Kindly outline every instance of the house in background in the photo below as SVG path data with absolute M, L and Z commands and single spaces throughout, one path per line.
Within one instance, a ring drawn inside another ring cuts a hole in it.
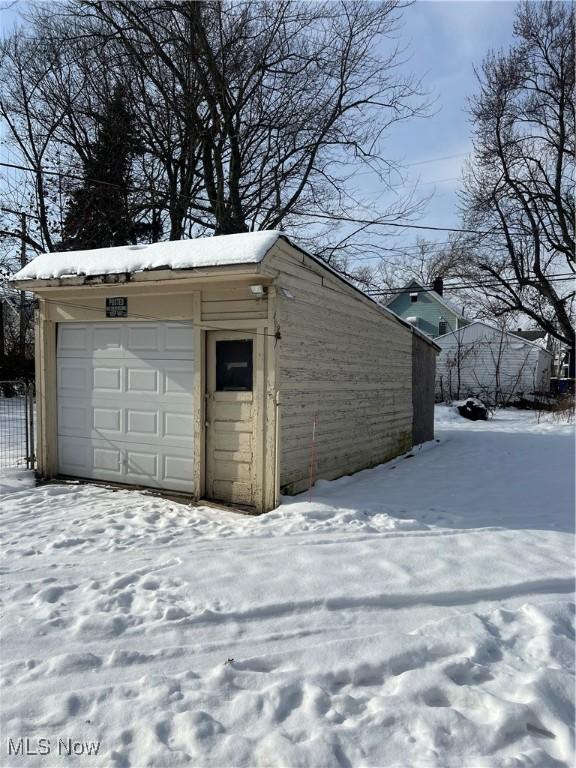
M 433 290 L 427 289 L 415 279 L 411 280 L 400 292 L 387 302 L 386 307 L 424 333 L 433 338 L 461 328 L 469 322 L 465 317 L 460 307 L 444 297 L 443 280 L 437 277 L 433 285 Z
M 475 320 L 458 330 L 434 339 L 441 349 L 437 362 L 436 385 L 436 397 L 438 401 L 450 401 L 474 396 L 493 404 L 505 405 L 536 392 L 548 392 L 550 388 L 550 379 L 553 355 L 541 345 L 483 321 Z
M 239 505 L 255 512 L 270 510 L 279 503 L 280 493 L 297 493 L 307 488 L 312 477 L 331 479 L 382 463 L 433 437 L 435 361 L 439 348 L 430 338 L 357 289 L 343 277 L 278 231 L 259 232 L 86 251 L 43 254 L 12 278 L 15 288 L 33 291 L 39 299 L 36 333 L 38 467 L 41 477 L 64 475 L 183 492 L 192 496 Z
M 565 378 L 569 376 L 569 347 L 558 340 L 542 329 L 536 329 L 524 330 L 519 328 L 511 333 L 521 338 L 531 341 L 545 349 L 553 355 L 552 376 L 558 378 Z

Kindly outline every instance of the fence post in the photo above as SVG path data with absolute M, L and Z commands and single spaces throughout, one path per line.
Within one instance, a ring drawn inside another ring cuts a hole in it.
M 35 415 L 34 410 L 35 388 L 35 381 L 29 382 L 30 404 L 30 420 L 29 424 L 30 444 L 31 449 L 30 452 L 30 462 L 31 464 L 30 469 L 35 470 L 35 440 L 34 425 Z
M 30 467 L 30 449 L 29 426 L 29 405 L 28 388 L 28 384 L 26 381 L 24 384 L 24 395 L 25 415 L 24 413 L 25 421 L 25 430 L 26 452 L 26 468 L 29 469 Z

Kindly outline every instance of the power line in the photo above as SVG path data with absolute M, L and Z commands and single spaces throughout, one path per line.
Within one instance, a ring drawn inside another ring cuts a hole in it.
M 160 322 L 168 322 L 180 325 L 187 325 L 194 324 L 193 320 L 178 320 L 170 318 L 163 318 L 155 315 L 136 313 L 131 312 L 129 318 Z M 43 298 L 46 303 L 56 305 L 102 313 L 102 307 L 96 307 L 75 302 Z M 282 339 L 281 327 L 276 332 L 272 333 L 255 329 L 249 331 L 252 335 L 265 337 L 274 338 L 276 342 Z M 214 325 L 201 321 L 195 326 L 205 330 L 213 330 L 220 331 L 224 329 L 220 326 Z M 379 304 L 374 297 L 381 292 L 377 292 L 359 291 L 363 293 L 377 305 L 384 309 L 383 305 Z M 330 286 L 322 285 L 322 287 L 340 294 L 350 297 L 350 294 L 342 290 Z M 388 310 L 398 321 L 407 327 L 407 321 Z M 304 339 L 308 339 L 309 335 L 297 334 L 291 332 L 290 336 Z M 310 305 L 312 303 L 296 298 L 289 300 L 297 303 Z M 459 289 L 459 286 L 451 286 L 450 290 Z M 430 289 L 422 288 L 418 292 L 428 291 Z M 567 278 L 557 278 L 558 280 Z M 486 287 L 487 283 L 482 286 Z
M 448 232 L 471 234 L 475 234 L 485 236 L 502 233 L 504 230 L 478 230 L 463 228 L 434 226 L 430 225 L 421 225 L 398 222 L 391 222 L 332 215 L 317 213 L 307 213 L 304 211 L 293 211 L 293 213 L 318 219 L 322 219 L 330 221 L 336 221 L 373 226 L 385 226 L 398 228 Z
M 407 293 L 426 293 L 434 291 L 433 286 L 427 287 L 376 289 L 367 289 L 366 293 L 371 296 L 384 295 L 393 295 Z M 465 290 L 498 287 L 502 288 L 505 287 L 502 283 L 493 281 L 494 282 L 480 282 L 453 284 L 444 284 L 444 290 L 448 291 L 459 290 Z M 576 277 L 572 274 L 566 273 L 548 278 L 548 282 L 562 282 L 575 281 Z M 535 287 L 531 285 L 514 279 L 506 281 L 508 285 L 519 288 L 524 287 Z
M 425 293 L 434 291 L 434 284 L 428 286 L 424 285 L 420 287 L 408 287 L 404 286 L 395 288 L 360 288 L 360 292 L 370 296 L 409 293 Z M 484 281 L 479 280 L 468 282 L 461 280 L 456 283 L 444 283 L 443 287 L 445 291 L 488 288 L 493 287 L 503 287 L 501 283 L 492 279 Z M 354 282 L 362 285 L 362 280 L 342 270 L 338 269 L 326 262 L 319 262 L 320 265 L 355 288 Z M 564 272 L 548 277 L 548 282 L 561 282 L 576 281 L 576 274 L 569 272 Z M 516 287 L 534 287 L 516 278 L 512 278 L 506 281 L 508 285 Z M 300 262 L 299 266 L 317 276 L 318 272 Z M 323 284 L 322 287 L 347 295 L 345 292 Z M 14 291 L 19 294 L 17 290 L 5 285 L 4 290 Z M 150 316 L 150 319 L 162 319 L 158 318 Z
M 396 295 L 404 293 L 423 293 L 431 291 L 434 287 L 424 287 L 412 289 L 401 288 L 384 290 L 360 289 L 348 281 L 355 279 L 345 273 L 333 272 L 353 288 L 380 307 L 384 308 L 377 299 L 390 295 Z M 101 313 L 103 308 L 73 302 L 43 298 L 46 303 L 91 311 Z M 444 285 L 448 291 L 491 287 L 502 287 L 500 283 L 478 282 L 471 283 Z M 135 313 L 129 313 L 132 318 L 160 322 L 169 322 L 188 325 L 193 320 L 177 320 L 159 317 L 154 315 Z M 265 331 L 251 330 L 252 335 L 273 338 L 277 341 L 281 339 L 281 329 L 273 333 Z M 574 276 L 566 273 L 562 273 L 549 280 L 553 282 L 561 282 L 574 279 Z M 350 298 L 350 294 L 343 290 L 327 285 L 322 281 L 321 287 Z M 221 331 L 222 327 L 201 321 L 197 326 L 203 329 Z M 302 304 L 309 304 L 311 303 L 294 297 L 291 301 Z M 318 276 L 317 272 L 301 263 L 302 267 Z M 404 325 L 408 325 L 406 321 L 396 315 L 396 319 Z M 3 289 L 11 292 L 16 290 L 6 285 Z M 301 334 L 289 334 L 301 338 L 309 338 Z M 512 285 L 517 281 L 510 281 Z
M 34 173 L 36 174 L 41 173 L 45 175 L 63 178 L 69 178 L 78 181 L 88 181 L 92 183 L 123 190 L 136 191 L 150 191 L 145 188 L 131 187 L 127 187 L 110 181 L 102 180 L 68 172 L 62 171 L 51 170 L 47 168 L 35 168 L 28 166 L 1 161 L 0 166 L 12 169 Z M 191 200 L 190 196 L 181 195 L 181 197 Z
M 400 246 L 393 248 L 378 246 L 378 250 L 385 252 L 387 254 L 407 255 L 407 252 L 413 251 L 416 253 L 421 250 L 435 249 L 443 247 L 447 245 L 451 245 L 453 241 L 447 240 L 441 241 L 423 241 L 423 245 L 415 243 L 404 246 Z M 348 254 L 343 258 L 350 259 L 360 259 L 364 260 L 379 259 L 383 257 L 379 254 L 370 254 L 364 255 L 363 254 Z M 374 249 L 374 246 L 369 247 Z
M 411 162 L 412 163 L 403 164 L 407 167 L 411 167 L 421 165 L 430 164 L 446 160 L 454 159 L 459 157 L 468 156 L 471 152 L 464 152 L 447 156 L 432 158 L 426 160 Z
M 497 234 L 500 230 L 490 230 L 486 231 L 463 228 L 434 226 L 430 225 L 420 225 L 402 222 L 391 222 L 331 215 L 318 213 L 311 213 L 304 211 L 292 211 L 295 213 L 315 219 L 321 219 L 331 221 L 337 220 L 343 222 L 373 226 L 384 226 L 405 229 L 410 229 L 484 235 Z M 91 183 L 104 185 L 126 191 L 149 193 L 149 188 L 122 186 L 110 181 L 101 180 L 61 171 L 55 171 L 47 169 L 39 169 L 22 165 L 0 161 L 0 166 L 32 173 L 42 173 L 46 175 L 73 179 L 77 181 L 87 181 Z M 193 197 L 179 193 L 176 197 L 191 202 L 195 202 Z

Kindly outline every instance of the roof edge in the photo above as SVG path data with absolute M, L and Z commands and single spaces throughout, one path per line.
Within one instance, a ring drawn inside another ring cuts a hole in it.
M 356 286 L 345 276 L 320 259 L 316 256 L 294 242 L 285 234 L 281 233 L 278 239 L 282 239 L 292 247 L 311 259 L 320 266 L 358 293 L 365 299 L 371 302 L 378 310 L 404 327 L 410 330 L 412 334 L 417 336 L 441 352 L 441 347 L 430 337 L 396 314 L 385 305 L 380 304 L 376 300 L 361 289 Z M 274 246 L 273 245 L 265 255 L 263 261 L 265 260 Z
M 498 327 L 479 319 L 475 319 L 468 322 L 465 326 L 446 333 L 441 336 L 435 337 L 436 339 L 445 338 L 466 330 L 466 328 L 476 325 L 481 325 L 492 330 L 505 333 L 506 335 L 514 337 L 518 342 L 527 344 L 552 356 L 553 356 L 553 353 L 536 343 L 515 335 L 514 333 L 505 329 L 498 328 Z
M 423 291 L 429 294 L 444 307 L 454 314 L 460 319 L 467 320 L 466 316 L 462 312 L 456 311 L 456 307 L 451 305 L 439 294 L 433 289 L 426 287 L 415 278 L 413 278 L 405 285 L 397 291 L 396 295 L 392 296 L 386 303 L 386 307 L 406 291 L 407 291 L 410 285 L 415 283 Z M 449 290 L 451 286 L 447 286 Z
M 441 347 L 431 338 L 360 289 L 352 281 L 325 262 L 299 245 L 283 232 L 279 232 L 277 237 L 258 262 L 241 262 L 201 267 L 187 267 L 181 268 L 157 267 L 130 272 L 116 273 L 105 273 L 90 275 L 64 275 L 57 278 L 37 279 L 33 278 L 16 280 L 9 278 L 10 284 L 20 290 L 35 292 L 39 290 L 72 287 L 113 286 L 148 282 L 154 279 L 154 275 L 162 275 L 161 279 L 167 281 L 211 276 L 224 273 L 258 274 L 262 266 L 280 239 L 313 261 L 371 303 L 381 312 L 439 351 Z
M 202 277 L 210 277 L 223 273 L 254 275 L 259 272 L 260 262 L 246 262 L 224 265 L 177 268 L 161 267 L 146 269 L 130 273 L 104 273 L 92 275 L 68 275 L 55 278 L 37 279 L 33 278 L 20 280 L 9 279 L 10 284 L 20 290 L 33 291 L 44 288 L 87 287 L 107 285 L 119 285 L 149 282 L 154 279 L 153 275 L 163 275 L 158 280 L 169 281 Z M 269 254 L 267 250 L 264 258 Z

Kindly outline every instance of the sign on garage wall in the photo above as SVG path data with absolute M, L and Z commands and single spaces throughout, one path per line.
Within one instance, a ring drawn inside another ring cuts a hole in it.
M 111 298 L 106 298 L 106 317 L 111 318 L 123 318 L 127 317 L 127 297 L 113 297 Z

